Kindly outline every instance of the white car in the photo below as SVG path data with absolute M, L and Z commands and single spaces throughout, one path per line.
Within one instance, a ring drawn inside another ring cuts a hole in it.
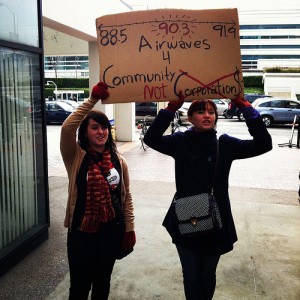
M 81 104 L 77 102 L 72 100 L 59 100 L 56 102 L 65 103 L 66 103 L 71 106 L 75 109 Z
M 184 102 L 182 106 L 178 111 L 180 118 L 182 122 L 188 122 L 188 118 L 187 113 L 190 106 L 192 102 Z M 222 99 L 212 99 L 215 103 L 217 107 L 218 114 L 219 116 L 223 116 L 225 111 L 228 109 L 228 103 Z
M 218 114 L 219 116 L 223 116 L 225 111 L 229 108 L 228 107 L 229 103 L 222 99 L 212 99 L 215 103 L 217 106 Z

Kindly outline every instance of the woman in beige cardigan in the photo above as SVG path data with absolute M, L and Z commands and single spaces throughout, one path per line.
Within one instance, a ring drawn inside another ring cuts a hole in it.
M 70 290 L 69 299 L 87 299 L 90 289 L 92 290 L 92 299 L 108 299 L 110 287 L 110 279 L 115 261 L 125 256 L 131 252 L 135 244 L 134 219 L 132 199 L 130 189 L 128 168 L 124 157 L 117 152 L 116 145 L 112 137 L 110 122 L 105 114 L 98 110 L 92 109 L 99 99 L 105 100 L 109 95 L 107 86 L 100 81 L 93 89 L 90 98 L 82 103 L 65 121 L 62 126 L 60 146 L 63 159 L 69 177 L 68 200 L 64 225 L 68 228 L 68 239 L 67 243 L 70 274 Z

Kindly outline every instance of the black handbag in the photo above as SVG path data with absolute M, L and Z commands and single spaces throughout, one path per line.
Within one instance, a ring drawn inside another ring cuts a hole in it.
M 188 237 L 199 236 L 211 233 L 219 230 L 223 227 L 218 205 L 215 198 L 213 194 L 213 189 L 218 158 L 218 154 L 219 142 L 217 138 L 217 147 L 216 162 L 212 177 L 212 182 L 210 186 L 210 191 L 206 193 L 202 193 L 190 196 L 180 198 L 174 197 L 173 203 L 173 210 L 177 226 L 178 232 L 179 237 Z

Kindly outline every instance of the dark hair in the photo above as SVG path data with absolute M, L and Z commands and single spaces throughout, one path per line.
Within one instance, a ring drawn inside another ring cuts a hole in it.
M 209 99 L 204 99 L 202 100 L 194 100 L 191 104 L 188 110 L 188 116 L 192 116 L 194 112 L 199 111 L 203 111 L 207 110 L 207 106 L 210 105 L 213 107 L 216 118 L 215 120 L 215 124 L 216 124 L 218 120 L 218 116 L 217 107 L 214 101 L 213 101 Z
M 89 147 L 89 141 L 87 137 L 87 130 L 88 124 L 90 119 L 92 119 L 98 123 L 99 124 L 108 128 L 109 132 L 108 134 L 108 138 L 105 146 L 111 150 L 109 151 L 113 151 L 115 152 L 117 151 L 115 142 L 114 141 L 112 135 L 111 129 L 111 125 L 107 117 L 104 113 L 99 110 L 91 110 L 86 116 L 80 125 L 78 132 L 78 140 L 80 144 L 81 147 L 86 151 Z

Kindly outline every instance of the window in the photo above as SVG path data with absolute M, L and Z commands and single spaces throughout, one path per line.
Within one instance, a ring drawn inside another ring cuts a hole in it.
M 298 109 L 300 108 L 300 104 L 296 102 L 292 101 L 285 101 L 285 107 L 287 108 Z
M 262 103 L 257 106 L 261 107 L 270 107 L 271 105 L 271 101 L 269 102 Z
M 251 30 L 256 29 L 254 30 L 263 29 L 268 29 L 266 30 L 273 29 L 300 29 L 300 24 L 266 24 L 262 25 L 256 24 L 258 25 L 240 25 L 240 29 L 243 30 Z
M 44 61 L 45 69 L 45 73 L 46 71 L 45 77 L 68 77 L 72 78 L 83 77 L 88 77 L 88 72 L 83 71 L 88 71 L 89 67 L 89 63 L 88 56 L 45 56 Z
M 296 45 L 241 45 L 240 48 L 243 49 L 300 49 L 300 44 Z
M 39 43 L 38 18 L 38 14 L 37 1 L 35 0 L 17 1 L 19 0 L 1 0 L 0 3 L 0 39 L 13 42 L 25 44 L 31 46 L 38 47 Z
M 272 101 L 271 100 L 271 104 L 270 107 L 279 108 L 283 108 L 284 106 L 284 101 L 276 100 Z
M 47 222 L 45 196 L 43 157 L 43 144 L 40 79 L 39 64 L 39 55 L 24 51 L 18 51 L 0 47 L 0 84 L 1 88 L 0 95 L 0 234 L 0 256 L 19 240 L 30 232 L 36 232 L 40 226 Z
M 241 34 L 240 39 L 244 40 L 242 39 L 299 39 L 300 37 L 299 35 L 275 35 L 269 36 L 271 35 L 265 36 L 258 35 L 254 36 L 242 35 Z

